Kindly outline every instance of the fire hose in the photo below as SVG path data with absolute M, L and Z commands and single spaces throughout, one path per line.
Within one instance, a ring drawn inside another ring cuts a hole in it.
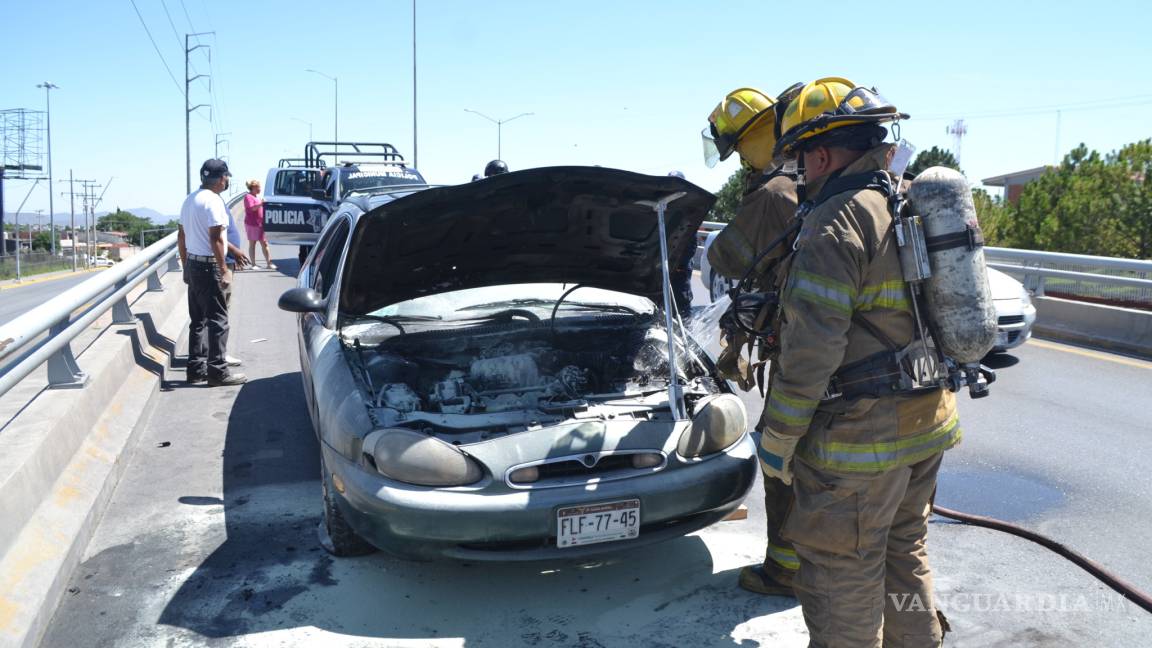
M 1069 548 L 1065 545 L 1028 529 L 994 518 L 966 513 L 932 504 L 931 510 L 938 515 L 969 525 L 987 528 L 1017 536 L 1034 542 L 1054 552 L 1075 564 L 1128 600 L 1148 612 L 1152 613 L 1152 596 L 1116 575 L 1098 563 Z

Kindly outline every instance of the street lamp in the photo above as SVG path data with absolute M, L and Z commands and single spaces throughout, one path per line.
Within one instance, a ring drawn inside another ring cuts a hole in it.
M 49 196 L 50 228 L 54 233 L 54 205 L 52 188 L 52 158 L 50 106 L 50 90 L 60 88 L 54 84 L 46 81 L 36 85 L 36 87 L 45 89 L 46 101 L 47 125 L 49 186 Z M 56 250 L 55 237 L 50 235 L 51 245 L 51 252 L 54 257 Z
M 513 117 L 502 119 L 495 119 L 477 111 L 465 108 L 464 111 L 475 114 L 497 125 L 498 129 L 498 152 L 497 159 L 502 159 L 502 136 L 501 132 L 502 128 L 502 124 L 512 121 L 521 117 L 533 115 L 535 114 L 532 112 L 522 113 Z
M 307 124 L 309 131 L 309 142 L 313 141 L 313 122 L 294 117 L 289 118 L 293 120 L 302 123 Z
M 334 85 L 334 142 L 339 142 L 338 133 L 338 78 L 326 74 L 314 69 L 306 69 L 305 71 L 319 75 L 333 81 Z M 334 159 L 338 160 L 338 156 Z

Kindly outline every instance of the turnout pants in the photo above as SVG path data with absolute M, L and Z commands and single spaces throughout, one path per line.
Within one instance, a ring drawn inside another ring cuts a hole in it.
M 928 517 L 942 452 L 920 462 L 874 475 L 848 475 L 819 470 L 798 460 L 794 462 L 794 504 L 782 534 L 792 541 L 801 566 L 793 584 L 810 634 L 810 648 L 925 648 L 940 646 L 943 633 L 932 596 L 932 580 L 925 547 Z
M 792 584 L 800 563 L 791 543 L 781 537 L 782 527 L 792 504 L 793 494 L 792 487 L 779 480 L 765 475 L 763 479 L 765 494 L 765 509 L 767 525 L 767 545 L 763 568 L 766 573 L 779 583 L 786 585 Z
M 227 308 L 229 295 L 221 288 L 219 271 L 214 263 L 190 260 L 186 270 L 188 281 L 188 304 L 190 320 L 187 371 L 188 376 L 206 376 L 212 379 L 221 379 L 229 374 L 225 357 L 229 330 Z

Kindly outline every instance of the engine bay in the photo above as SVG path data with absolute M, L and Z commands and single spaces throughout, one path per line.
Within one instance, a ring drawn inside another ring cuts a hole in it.
M 445 329 L 392 337 L 373 348 L 345 345 L 350 365 L 358 368 L 373 422 L 380 426 L 416 428 L 459 444 L 558 423 L 567 419 L 630 418 L 641 420 L 671 419 L 667 395 L 669 375 L 666 331 L 649 321 L 627 326 L 593 325 L 556 331 L 544 326 L 488 326 L 481 332 Z M 720 391 L 694 346 L 691 350 L 677 339 L 677 376 L 686 398 L 693 400 Z

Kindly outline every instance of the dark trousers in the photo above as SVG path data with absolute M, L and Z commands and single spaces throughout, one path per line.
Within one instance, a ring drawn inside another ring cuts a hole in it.
M 693 294 L 691 285 L 692 273 L 691 265 L 696 248 L 693 244 L 681 258 L 672 260 L 670 264 L 669 273 L 674 305 L 684 318 L 690 316 Z
M 220 284 L 220 274 L 215 264 L 190 260 L 186 270 L 188 281 L 188 303 L 190 320 L 187 371 L 188 376 L 206 376 L 213 379 L 221 379 L 229 373 L 225 358 L 229 329 L 227 307 L 228 296 Z

